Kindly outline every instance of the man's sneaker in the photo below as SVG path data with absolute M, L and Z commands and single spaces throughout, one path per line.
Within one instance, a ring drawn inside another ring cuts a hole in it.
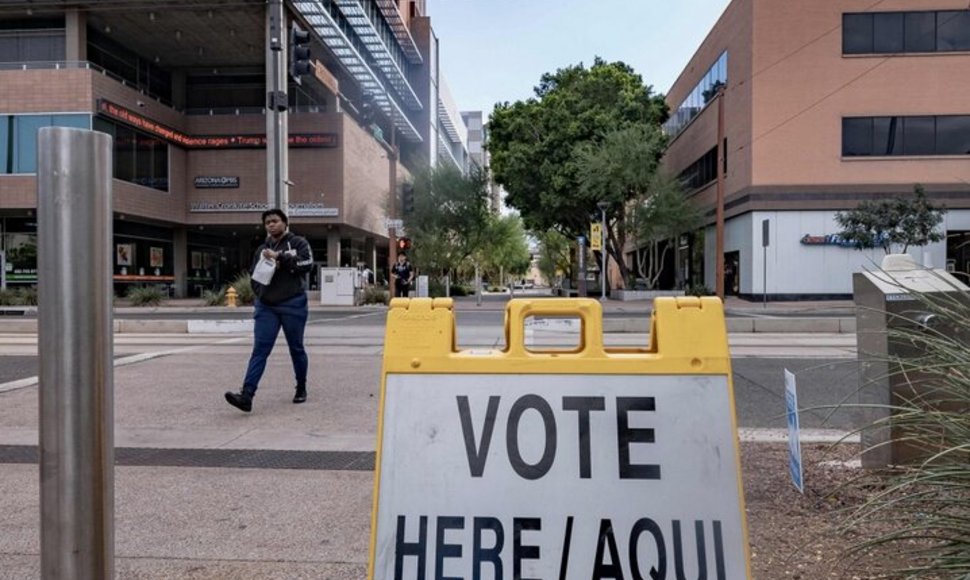
M 307 399 L 307 391 L 305 385 L 297 385 L 293 401 L 294 404 L 304 403 Z
M 230 391 L 225 393 L 225 400 L 231 405 L 245 412 L 251 412 L 252 408 L 252 395 L 244 390 L 242 392 L 236 393 Z

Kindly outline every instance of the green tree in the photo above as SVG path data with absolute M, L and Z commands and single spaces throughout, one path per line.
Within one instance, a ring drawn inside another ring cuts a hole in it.
M 597 58 L 589 69 L 581 64 L 544 74 L 535 90 L 535 97 L 529 100 L 498 104 L 489 121 L 491 166 L 494 179 L 508 190 L 506 203 L 519 211 L 526 227 L 532 231 L 556 230 L 570 239 L 586 233 L 591 215 L 597 213 L 597 202 L 604 200 L 590 193 L 580 191 L 578 150 L 595 148 L 609 133 L 635 125 L 659 127 L 666 118 L 667 108 L 663 98 L 655 94 L 629 66 L 621 62 L 609 63 Z M 615 194 L 611 199 L 619 203 L 623 198 Z M 657 149 L 657 159 L 663 149 Z
M 411 255 L 413 263 L 424 272 L 439 278 L 461 268 L 481 245 L 488 231 L 488 194 L 485 175 L 478 171 L 465 176 L 454 166 L 442 166 L 417 173 L 414 184 L 414 211 L 405 217 L 404 225 L 413 245 Z
M 518 277 L 527 272 L 531 263 L 531 256 L 525 231 L 522 225 L 522 220 L 518 215 L 498 216 L 491 214 L 489 220 L 489 227 L 483 243 L 480 249 L 480 261 L 486 274 L 492 279 L 497 280 L 503 286 L 506 282 L 508 276 Z
M 561 272 L 568 279 L 572 279 L 572 265 L 569 239 L 555 230 L 551 229 L 533 234 L 537 241 L 538 251 L 537 266 L 541 274 L 550 285 L 555 284 Z
M 628 226 L 637 249 L 635 256 L 635 268 L 639 277 L 644 279 L 648 289 L 656 288 L 668 253 L 680 235 L 696 228 L 700 225 L 702 217 L 698 208 L 688 200 L 678 179 L 662 173 L 656 173 L 651 179 L 648 185 L 631 209 Z
M 665 143 L 665 139 L 658 126 L 639 123 L 608 133 L 600 143 L 586 142 L 576 149 L 578 187 L 582 197 L 591 200 L 600 200 L 610 205 L 607 211 L 607 243 L 606 248 L 618 266 L 624 280 L 631 281 L 632 275 L 622 255 L 630 225 L 624 226 L 628 208 L 641 208 L 647 205 L 653 209 L 649 221 L 654 224 L 654 230 L 640 240 L 657 246 L 662 240 L 655 239 L 661 232 L 657 219 L 666 208 L 659 207 L 659 203 L 674 204 L 681 208 L 686 204 L 669 194 L 647 203 L 652 195 L 651 186 L 658 186 L 654 180 Z M 665 217 L 674 217 L 664 212 Z
M 901 197 L 862 202 L 856 209 L 836 213 L 836 221 L 842 229 L 838 235 L 844 240 L 855 243 L 857 248 L 864 249 L 882 247 L 886 254 L 892 253 L 895 246 L 901 246 L 902 253 L 906 252 L 910 246 L 921 246 L 944 239 L 944 235 L 936 229 L 942 221 L 947 209 L 935 206 L 927 199 L 924 189 L 921 185 L 915 185 L 913 197 Z

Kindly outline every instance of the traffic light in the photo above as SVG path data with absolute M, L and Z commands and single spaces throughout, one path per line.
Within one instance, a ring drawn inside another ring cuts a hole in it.
M 409 214 L 413 212 L 415 207 L 414 204 L 414 189 L 412 184 L 406 183 L 402 185 L 402 210 L 404 214 Z
M 366 126 L 372 123 L 374 119 L 375 109 L 373 100 L 373 96 L 369 93 L 365 93 L 360 102 L 360 107 L 359 111 L 361 116 L 361 123 Z
M 305 75 L 309 74 L 311 70 L 310 56 L 310 33 L 300 28 L 296 23 L 292 23 L 290 31 L 288 57 L 289 55 L 289 74 L 298 84 L 302 84 L 301 78 Z
M 409 237 L 402 237 L 397 240 L 397 246 L 399 251 L 410 250 L 412 246 L 412 243 Z

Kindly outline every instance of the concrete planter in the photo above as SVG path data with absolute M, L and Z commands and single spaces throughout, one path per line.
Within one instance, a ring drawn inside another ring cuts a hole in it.
M 617 289 L 612 291 L 612 297 L 617 300 L 622 301 L 639 301 L 652 300 L 657 297 L 666 296 L 685 296 L 684 290 L 631 290 Z

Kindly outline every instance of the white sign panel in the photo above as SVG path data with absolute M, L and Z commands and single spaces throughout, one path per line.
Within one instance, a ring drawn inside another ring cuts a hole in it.
M 374 572 L 379 579 L 467 578 L 497 579 L 682 578 L 738 579 L 747 577 L 735 435 L 726 376 L 570 375 L 388 375 L 386 383 Z
M 789 467 L 793 483 L 800 492 L 804 493 L 800 440 L 800 430 L 795 375 L 785 368 L 784 373 L 785 378 L 786 412 L 789 435 Z
M 395 219 L 385 218 L 385 229 L 403 229 L 403 219 Z

